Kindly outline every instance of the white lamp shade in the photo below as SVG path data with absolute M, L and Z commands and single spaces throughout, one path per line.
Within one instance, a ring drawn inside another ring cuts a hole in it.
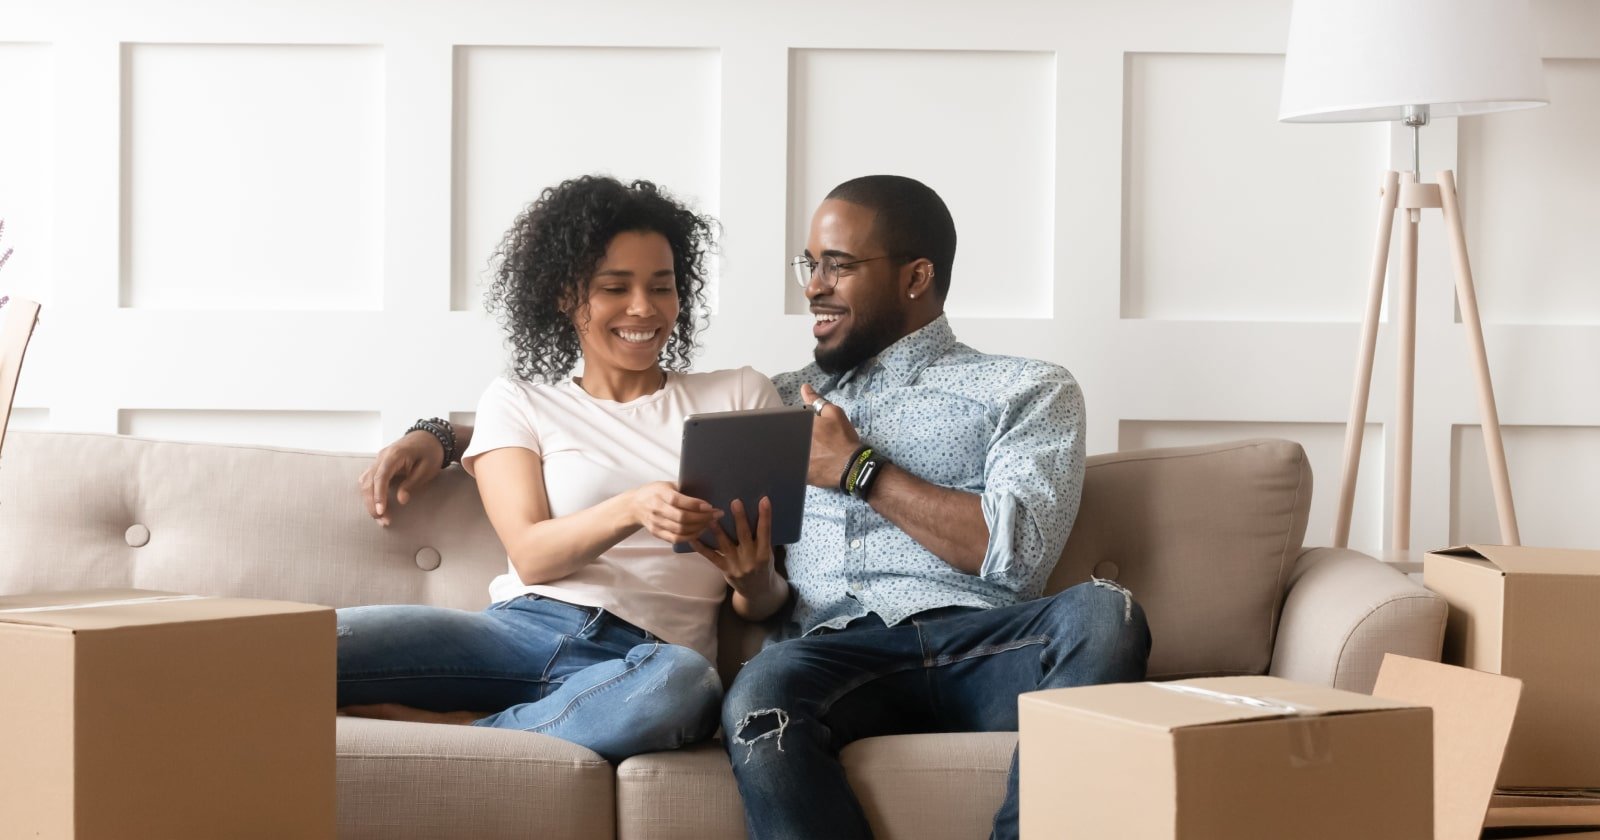
M 1548 104 L 1528 0 L 1294 0 L 1279 117 L 1284 122 L 1354 122 L 1404 119 L 1406 106 L 1428 106 L 1432 117 L 1455 117 Z

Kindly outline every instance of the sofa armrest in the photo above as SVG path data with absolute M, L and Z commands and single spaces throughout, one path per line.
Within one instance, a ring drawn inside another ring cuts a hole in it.
M 1399 571 L 1363 553 L 1348 549 L 1308 548 L 1299 555 L 1292 573 L 1278 628 L 1270 672 L 1273 676 L 1370 694 L 1384 653 L 1391 652 L 1432 661 L 1440 659 L 1447 612 L 1446 602 Z

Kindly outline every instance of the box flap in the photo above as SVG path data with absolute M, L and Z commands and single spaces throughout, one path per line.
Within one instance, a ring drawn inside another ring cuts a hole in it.
M 1508 574 L 1595 575 L 1600 575 L 1600 551 L 1588 550 L 1491 545 L 1470 545 L 1441 549 L 1428 553 L 1438 555 L 1485 560 Z
M 1440 840 L 1475 840 L 1480 834 L 1513 722 L 1522 687 L 1522 680 L 1388 653 L 1384 657 L 1373 691 L 1375 695 L 1432 707 L 1433 713 L 1435 839 Z
M 102 589 L 55 593 L 37 593 L 0 598 L 0 624 L 19 624 L 82 631 L 215 620 L 288 613 L 324 611 L 327 607 L 288 602 L 195 596 L 180 593 L 127 589 Z
M 1562 827 L 1577 826 L 1600 828 L 1600 798 L 1581 796 L 1562 797 L 1552 796 L 1532 796 L 1497 794 L 1492 798 L 1485 824 L 1486 828 L 1524 826 Z
M 1321 715 L 1409 708 L 1414 704 L 1292 682 L 1278 678 L 1261 676 L 1194 679 L 1174 682 L 1125 683 L 1046 691 L 1023 695 L 1069 711 L 1166 731 L 1200 726 L 1304 715 Z

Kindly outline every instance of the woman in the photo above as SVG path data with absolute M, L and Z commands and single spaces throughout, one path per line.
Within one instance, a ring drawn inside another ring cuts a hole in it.
M 674 488 L 683 420 L 690 413 L 779 406 L 772 383 L 751 369 L 684 374 L 693 346 L 696 312 L 703 309 L 703 267 L 714 225 L 646 182 L 584 176 L 549 189 L 515 221 L 496 254 L 497 270 L 488 298 L 510 336 L 514 375 L 494 380 L 482 398 L 462 467 L 475 476 L 488 517 L 508 552 L 509 571 L 490 583 L 491 607 L 477 613 L 418 606 L 357 607 L 339 610 L 339 706 L 347 714 L 513 728 L 550 734 L 588 747 L 611 761 L 704 739 L 716 729 L 722 688 L 714 667 L 717 609 L 731 585 L 733 609 L 748 619 L 764 619 L 786 602 L 789 588 L 772 564 L 769 504 L 763 499 L 754 533 L 721 534 L 714 549 L 697 539 L 722 512 Z M 381 464 L 367 474 L 369 506 L 380 519 L 390 474 Z M 437 433 L 450 461 L 451 432 L 436 425 L 407 437 L 427 452 Z M 690 542 L 699 554 L 674 554 L 675 542 Z M 736 501 L 731 512 L 742 527 L 746 513 Z M 582 358 L 582 376 L 567 377 Z

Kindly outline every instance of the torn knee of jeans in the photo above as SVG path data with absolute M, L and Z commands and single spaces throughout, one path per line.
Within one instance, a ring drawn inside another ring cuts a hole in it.
M 341 638 L 351 636 L 353 632 L 350 625 L 341 624 L 336 626 L 336 637 Z
M 1091 576 L 1091 581 L 1094 586 L 1108 589 L 1121 594 L 1124 599 L 1124 623 L 1131 622 L 1133 602 L 1132 594 L 1128 589 L 1109 579 Z
M 756 744 L 769 738 L 773 739 L 778 752 L 783 752 L 782 737 L 790 721 L 789 714 L 784 710 L 775 708 L 754 710 L 748 713 L 740 720 L 731 736 L 734 745 L 742 745 L 747 748 L 746 763 L 752 758 Z

